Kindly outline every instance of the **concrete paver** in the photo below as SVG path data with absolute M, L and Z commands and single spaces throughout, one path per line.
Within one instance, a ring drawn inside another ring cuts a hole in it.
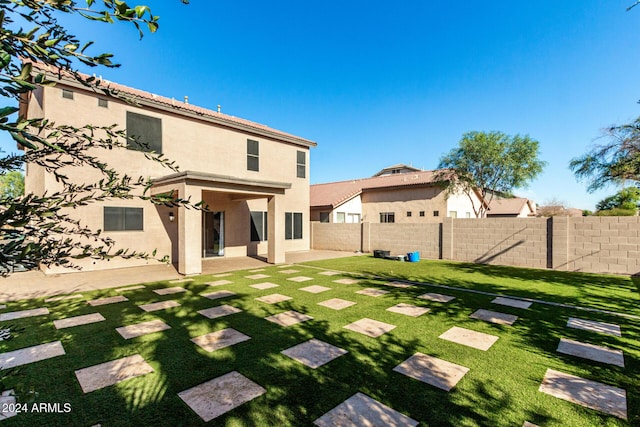
M 417 421 L 377 401 L 362 393 L 359 392 L 313 422 L 318 427 L 348 426 L 359 427 L 369 426 L 374 427 L 383 426 L 406 427 L 413 427 L 419 425 Z

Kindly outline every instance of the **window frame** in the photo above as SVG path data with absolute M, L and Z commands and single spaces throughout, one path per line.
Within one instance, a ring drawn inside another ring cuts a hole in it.
M 297 178 L 306 178 L 306 152 L 304 151 L 298 151 L 300 150 L 296 151 L 296 174 Z
M 74 100 L 74 91 L 70 90 L 71 89 L 62 88 L 61 90 L 62 98 L 70 100 Z
M 247 139 L 247 170 L 252 171 L 259 172 L 260 168 L 260 144 L 258 140 Z M 255 150 L 253 149 L 255 146 Z
M 285 212 L 285 240 L 299 240 L 303 239 L 303 212 Z
M 161 118 L 138 113 L 133 111 L 126 111 L 126 134 L 127 148 L 134 151 L 150 152 L 154 152 L 157 154 L 163 154 L 163 143 L 162 120 Z M 154 124 L 148 126 L 153 127 L 152 131 L 155 135 L 152 135 L 152 141 L 146 141 L 141 138 L 148 139 L 143 135 L 136 135 L 135 132 L 130 130 L 134 124 L 140 123 L 141 120 L 146 120 L 147 124 L 152 123 Z
M 144 231 L 144 208 L 140 207 L 105 206 L 103 206 L 103 231 L 108 232 L 116 232 L 123 231 L 127 232 L 132 231 Z M 129 226 L 127 219 L 133 213 L 140 217 L 139 228 L 137 226 L 137 221 Z M 117 215 L 121 217 L 117 220 L 119 227 L 112 227 L 113 217 L 109 222 L 107 219 L 107 215 Z
M 395 223 L 395 212 L 380 212 L 380 223 Z
M 268 241 L 268 212 L 264 211 L 250 211 L 250 242 L 264 242 Z

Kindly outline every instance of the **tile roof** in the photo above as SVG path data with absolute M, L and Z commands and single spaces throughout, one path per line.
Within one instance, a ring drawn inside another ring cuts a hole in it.
M 342 204 L 366 190 L 382 189 L 389 188 L 424 185 L 434 185 L 438 183 L 437 175 L 442 170 L 425 171 L 387 175 L 368 178 L 312 185 L 310 187 L 310 203 L 311 207 L 330 206 L 334 208 Z
M 502 199 L 498 198 L 494 198 L 490 203 L 490 208 L 487 214 L 490 215 L 507 215 L 520 214 L 523 210 L 529 201 L 528 199 L 524 198 L 506 198 Z M 532 213 L 530 207 L 528 214 Z
M 178 114 L 191 113 L 204 118 L 208 118 L 215 122 L 235 128 L 242 128 L 277 137 L 283 137 L 287 140 L 311 147 L 317 145 L 315 142 L 301 137 L 274 129 L 268 126 L 191 104 L 140 90 L 102 79 L 98 88 L 79 84 L 71 73 L 40 63 L 32 63 L 34 69 L 54 75 L 63 84 L 71 84 L 77 87 L 100 93 L 106 91 L 115 97 L 131 98 L 135 102 L 146 102 L 172 110 Z M 89 75 L 77 73 L 85 79 L 90 79 Z

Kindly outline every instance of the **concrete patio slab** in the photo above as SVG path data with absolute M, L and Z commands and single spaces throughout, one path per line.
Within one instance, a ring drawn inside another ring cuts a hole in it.
M 458 327 L 453 327 L 439 336 L 439 338 L 484 351 L 487 351 L 499 338 L 499 337 L 471 330 Z
M 232 328 L 226 328 L 221 330 L 217 331 L 193 338 L 191 341 L 206 351 L 211 352 L 231 346 L 241 342 L 248 341 L 250 337 Z
M 496 324 L 508 325 L 512 325 L 518 318 L 518 316 L 483 309 L 479 309 L 471 314 L 470 318 L 481 320 Z
M 326 287 L 318 285 L 312 285 L 314 286 L 309 286 L 304 288 L 300 288 L 299 290 L 315 294 L 331 290 L 331 288 Z
M 497 297 L 490 302 L 492 303 L 517 308 L 528 309 L 532 304 L 531 302 L 510 298 L 501 297 Z
M 345 426 L 362 427 L 369 426 L 374 427 L 383 426 L 406 427 L 418 426 L 419 422 L 377 401 L 362 393 L 357 393 L 313 422 L 316 426 L 323 427 Z
M 342 279 L 334 280 L 333 283 L 348 285 L 356 284 L 360 282 L 360 280 L 348 278 L 346 278 Z
M 349 352 L 348 351 L 316 339 L 312 339 L 282 351 L 281 353 L 313 369 L 315 369 Z
M 419 296 L 418 297 L 418 298 L 432 301 L 445 303 L 451 301 L 457 297 L 436 293 L 426 293 Z
M 409 288 L 413 286 L 411 285 L 406 283 L 394 281 L 390 282 L 388 282 L 383 285 L 397 288 Z
M 285 301 L 293 299 L 293 298 L 285 295 L 277 294 L 272 294 L 270 295 L 269 295 L 257 298 L 255 299 L 257 300 L 264 303 L 271 304 L 276 304 Z
M 271 316 L 265 317 L 265 320 L 275 323 L 281 326 L 286 327 L 290 326 L 313 319 L 313 317 L 292 310 L 284 312 Z
M 277 287 L 280 285 L 268 282 L 266 282 L 264 283 L 250 285 L 250 287 L 261 290 L 269 289 L 272 288 Z
M 368 296 L 374 297 L 378 297 L 389 293 L 389 291 L 387 291 L 375 288 L 365 288 L 365 289 L 355 292 L 355 293 Z
M 8 369 L 48 359 L 66 354 L 61 342 L 59 341 L 52 342 L 24 348 L 0 354 L 0 370 Z
M 82 315 L 56 320 L 53 323 L 56 329 L 63 329 L 82 325 L 94 323 L 107 320 L 99 313 L 94 313 L 90 314 Z
M 223 280 L 219 280 L 205 283 L 206 285 L 215 287 L 216 286 L 221 286 L 229 284 L 231 284 L 234 282 L 224 279 Z
M 572 375 L 550 369 L 547 370 L 539 390 L 539 391 L 564 400 L 611 415 L 627 420 L 627 408 L 626 391 L 623 389 L 604 384 Z
M 223 291 L 219 291 L 208 293 L 199 294 L 202 296 L 212 300 L 217 299 L 224 298 L 236 295 L 238 295 L 234 292 L 226 290 L 221 290 Z
M 409 316 L 414 317 L 418 317 L 430 311 L 430 309 L 428 308 L 413 305 L 404 303 L 400 303 L 398 304 L 386 309 L 388 311 Z
M 619 325 L 596 321 L 592 321 L 578 318 L 573 318 L 569 317 L 568 321 L 566 326 L 572 328 L 583 330 L 611 335 L 621 337 L 621 330 Z
M 340 272 L 332 271 L 322 271 L 324 272 L 320 272 L 317 274 L 328 276 L 332 276 L 341 274 Z
M 292 274 L 299 273 L 299 270 L 291 269 L 288 269 L 284 270 L 280 270 L 280 273 L 285 274 Z
M 50 298 L 44 300 L 45 303 L 52 302 L 64 301 L 68 300 L 79 299 L 85 298 L 80 294 L 75 294 L 73 295 L 65 295 L 57 296 Z
M 49 310 L 46 308 L 36 308 L 38 309 L 33 309 L 17 311 L 13 312 L 8 312 L 0 314 L 0 322 L 5 321 L 15 320 L 25 318 L 49 314 Z
M 341 310 L 356 304 L 355 302 L 350 301 L 337 298 L 333 298 L 319 303 L 317 304 L 331 309 L 337 310 Z
M 153 292 L 159 295 L 167 295 L 186 292 L 186 289 L 185 289 L 181 287 L 169 287 L 171 288 L 166 288 L 153 290 Z
M 376 338 L 396 328 L 396 325 L 389 324 L 371 319 L 368 318 L 364 318 L 357 321 L 343 327 L 343 328 L 366 335 L 373 338 Z
M 607 347 L 584 343 L 568 339 L 561 338 L 557 351 L 561 353 L 571 355 L 590 360 L 600 362 L 617 366 L 624 367 L 624 359 L 623 352 L 619 350 L 611 349 Z
M 231 273 L 221 273 L 217 274 L 213 274 L 212 277 L 220 278 L 225 277 L 231 276 L 233 274 Z
M 151 312 L 180 306 L 179 302 L 172 300 L 163 301 L 149 304 L 139 305 L 138 307 L 146 312 Z
M 153 320 L 149 321 L 117 328 L 116 327 L 116 331 L 125 339 L 130 339 L 149 334 L 163 331 L 172 328 L 161 320 Z
M 298 277 L 287 278 L 287 280 L 295 282 L 303 282 L 311 280 L 313 280 L 312 278 L 303 276 L 296 276 Z
M 422 353 L 416 353 L 394 368 L 393 371 L 397 372 L 436 387 L 445 391 L 450 391 L 463 377 L 470 369 L 432 356 L 426 355 Z
M 122 292 L 134 290 L 143 289 L 146 287 L 143 285 L 133 285 L 135 286 L 131 286 L 120 288 L 115 289 L 116 292 Z
M 228 305 L 223 305 L 201 310 L 196 312 L 210 319 L 213 319 L 226 316 L 228 315 L 237 313 L 242 311 L 241 309 Z
M 128 298 L 125 297 L 121 295 L 117 295 L 119 296 L 115 296 L 103 298 L 92 300 L 87 301 L 88 304 L 95 307 L 96 306 L 100 306 L 105 305 L 122 302 L 128 301 Z
M 178 395 L 204 422 L 208 422 L 231 410 L 264 394 L 266 390 L 257 384 L 235 371 L 229 373 L 179 393 Z
M 264 274 L 253 274 L 255 275 L 245 276 L 245 278 L 253 280 L 257 280 L 267 278 L 271 276 Z
M 145 361 L 141 355 L 137 354 L 126 357 L 81 369 L 75 371 L 76 377 L 82 389 L 85 394 L 130 379 L 153 372 L 153 368 Z

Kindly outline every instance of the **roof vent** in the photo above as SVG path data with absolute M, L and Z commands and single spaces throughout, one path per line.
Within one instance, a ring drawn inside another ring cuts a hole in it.
M 184 102 L 185 104 L 189 104 L 189 98 L 188 96 L 184 96 Z
M 219 103 L 217 106 L 217 112 L 220 113 L 221 113 L 221 106 Z

